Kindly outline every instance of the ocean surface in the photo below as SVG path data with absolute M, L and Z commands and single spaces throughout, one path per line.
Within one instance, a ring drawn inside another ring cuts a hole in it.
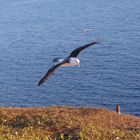
M 66 106 L 107 108 L 114 111 L 117 103 L 121 105 L 121 112 L 138 116 L 140 117 L 140 0 L 58 0 L 0 0 L 0 107 L 36 107 L 59 106 Z M 73 49 L 95 40 L 100 42 L 100 43 L 82 52 L 78 57 L 81 61 L 81 67 L 75 67 L 61 68 L 45 83 L 39 87 L 37 85 L 40 79 L 52 65 L 51 60 L 56 57 L 67 57 Z

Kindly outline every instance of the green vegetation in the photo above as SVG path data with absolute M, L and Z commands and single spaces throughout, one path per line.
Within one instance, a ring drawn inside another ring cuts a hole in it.
M 49 108 L 0 108 L 0 140 L 140 140 L 140 118 L 132 116 L 120 114 L 120 115 L 114 112 L 109 111 L 104 109 L 79 108 L 61 107 L 63 108 L 57 107 L 53 107 Z

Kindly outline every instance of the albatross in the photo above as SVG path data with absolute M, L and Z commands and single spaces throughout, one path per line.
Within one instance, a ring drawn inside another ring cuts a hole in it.
M 58 64 L 53 65 L 41 79 L 38 84 L 38 86 L 39 86 L 44 83 L 44 82 L 48 80 L 48 78 L 52 76 L 56 69 L 60 67 L 74 66 L 78 66 L 80 65 L 80 61 L 77 57 L 80 53 L 80 52 L 89 47 L 93 45 L 99 43 L 95 41 L 94 41 L 92 42 L 91 42 L 87 44 L 77 48 L 71 52 L 69 56 L 63 59 L 64 58 L 61 58 L 57 57 L 59 58 L 55 58 L 54 57 L 53 62 L 55 62 Z

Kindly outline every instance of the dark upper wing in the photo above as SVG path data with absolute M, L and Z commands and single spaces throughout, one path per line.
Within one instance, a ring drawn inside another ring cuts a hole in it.
M 91 46 L 92 45 L 99 43 L 95 41 L 93 42 L 92 42 L 80 47 L 71 52 L 70 56 L 68 57 L 77 57 L 80 52 L 85 49 Z
M 38 86 L 39 86 L 45 82 L 51 75 L 52 77 L 52 75 L 57 68 L 63 64 L 68 62 L 69 61 L 64 61 L 60 63 L 56 65 L 55 65 L 48 70 L 48 71 L 40 81 L 39 80 Z

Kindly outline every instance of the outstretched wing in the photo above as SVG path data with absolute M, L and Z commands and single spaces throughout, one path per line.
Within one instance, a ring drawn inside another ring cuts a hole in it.
M 39 80 L 38 86 L 39 86 L 45 82 L 51 75 L 52 77 L 52 75 L 57 68 L 66 63 L 67 63 L 69 62 L 65 60 L 65 61 L 62 62 L 56 65 L 55 65 L 48 70 L 48 71 L 40 81 Z
M 89 43 L 76 49 L 72 51 L 69 57 L 77 57 L 81 51 L 91 46 L 92 45 L 99 43 L 95 41 L 90 43 Z

